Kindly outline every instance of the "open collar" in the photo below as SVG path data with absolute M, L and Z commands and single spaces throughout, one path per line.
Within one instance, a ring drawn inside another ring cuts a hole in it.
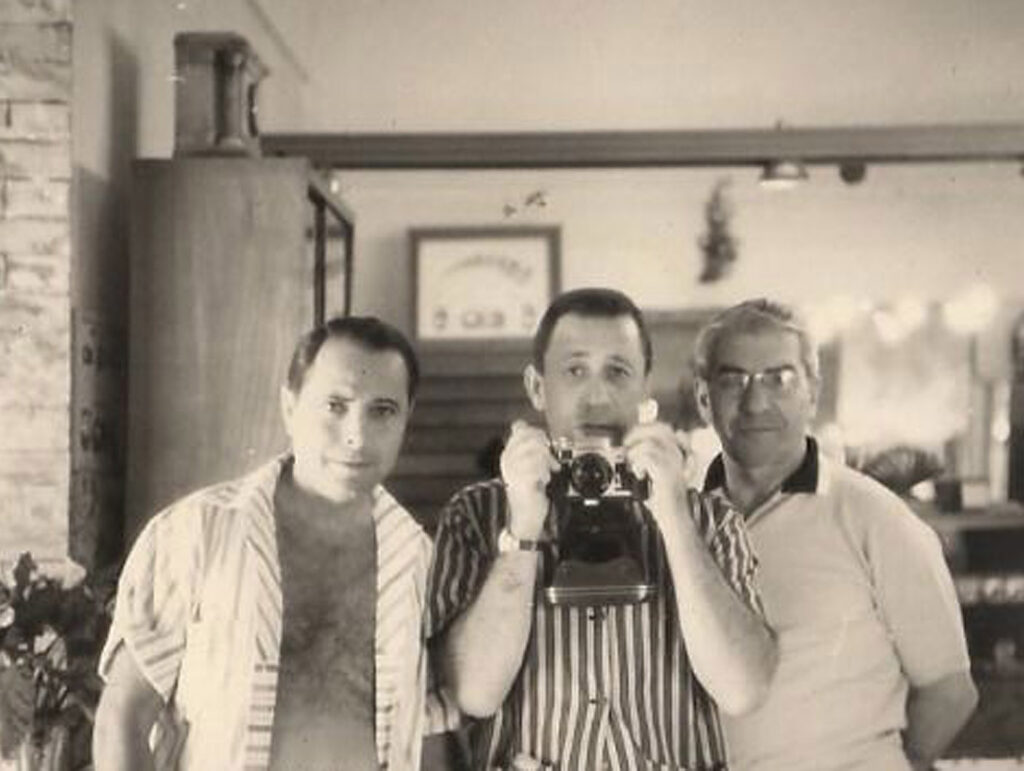
M 816 440 L 808 435 L 806 439 L 806 448 L 804 458 L 796 470 L 784 481 L 779 489 L 779 493 L 803 493 L 814 494 L 820 492 L 824 492 L 825 482 L 823 471 L 819 458 L 819 449 Z M 707 470 L 703 488 L 705 492 L 726 488 L 725 466 L 722 455 L 718 454 L 712 461 Z

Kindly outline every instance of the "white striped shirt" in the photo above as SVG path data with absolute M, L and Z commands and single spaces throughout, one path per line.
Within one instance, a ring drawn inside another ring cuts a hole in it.
M 272 497 L 284 462 L 282 456 L 242 479 L 200 490 L 156 515 L 139 535 L 121 575 L 113 624 L 98 667 L 105 677 L 114 653 L 123 643 L 146 678 L 172 710 L 175 720 L 188 722 L 188 734 L 176 768 L 258 771 L 269 766 L 282 622 L 281 587 Z M 426 657 L 423 642 L 424 587 L 431 556 L 431 541 L 409 514 L 381 487 L 374 491 L 373 513 L 377 534 L 377 584 L 375 664 L 376 746 L 381 767 L 395 771 L 418 770 L 425 719 Z
M 524 754 L 555 770 L 588 771 L 595 769 L 652 770 L 725 768 L 725 750 L 716 707 L 692 672 L 680 631 L 671 579 L 660 538 L 652 527 L 644 548 L 652 555 L 659 589 L 654 600 L 640 604 L 587 607 L 550 606 L 539 596 L 522 669 L 500 711 L 478 727 L 473 738 L 473 768 L 508 768 L 514 755 Z M 469 486 L 454 497 L 443 510 L 435 543 L 435 559 L 429 590 L 433 631 L 440 632 L 474 600 L 497 553 L 497 537 L 507 520 L 507 503 L 500 479 Z M 720 497 L 689 492 L 694 516 L 712 555 L 731 585 L 753 609 L 763 613 L 753 581 L 756 560 L 750 548 L 742 518 Z M 540 576 L 554 557 L 554 543 L 542 543 Z

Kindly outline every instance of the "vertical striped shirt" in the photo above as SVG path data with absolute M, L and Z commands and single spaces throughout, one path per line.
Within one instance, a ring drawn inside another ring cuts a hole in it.
M 282 619 L 280 575 L 272 498 L 285 458 L 277 458 L 243 479 L 200 490 L 158 514 L 148 523 L 132 549 L 120 579 L 113 624 L 100 661 L 100 675 L 107 675 L 114 652 L 123 645 L 168 707 L 158 726 L 189 726 L 176 768 L 256 771 L 268 768 L 275 702 Z M 426 658 L 423 642 L 424 589 L 431 556 L 431 541 L 409 514 L 382 488 L 376 488 L 372 511 L 377 533 L 377 588 L 375 650 L 375 732 L 379 765 L 392 771 L 418 770 L 425 719 Z
M 716 707 L 693 673 L 682 638 L 671 579 L 661 539 L 654 527 L 644 529 L 659 591 L 652 600 L 639 604 L 580 607 L 548 605 L 540 595 L 536 598 L 532 629 L 520 673 L 498 714 L 478 726 L 473 738 L 474 768 L 508 768 L 516 755 L 524 754 L 550 768 L 565 771 L 683 769 L 692 770 L 725 769 L 726 754 Z M 435 542 L 435 559 L 428 590 L 433 631 L 440 632 L 473 602 L 496 556 L 498 534 L 507 522 L 507 502 L 500 479 L 462 489 L 444 508 Z M 703 495 L 690 490 L 692 513 L 713 557 L 734 590 L 758 613 L 764 614 L 753 580 L 756 564 L 741 517 L 718 495 Z M 539 576 L 555 557 L 554 517 L 550 517 L 538 567 Z

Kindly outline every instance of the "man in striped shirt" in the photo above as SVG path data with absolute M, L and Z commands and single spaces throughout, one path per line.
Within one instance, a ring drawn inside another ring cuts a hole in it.
M 280 398 L 292 450 L 241 479 L 201 490 L 170 506 L 151 520 L 133 547 L 122 574 L 113 624 L 99 667 L 107 682 L 98 710 L 94 746 L 97 771 L 148 769 L 358 771 L 380 768 L 414 771 L 419 768 L 425 712 L 424 591 L 432 547 L 425 533 L 380 485 L 396 463 L 416 391 L 419 364 L 407 340 L 395 329 L 370 316 L 332 319 L 301 338 Z
M 651 370 L 651 343 L 642 315 L 629 298 L 614 290 L 589 288 L 562 294 L 547 310 L 535 335 L 533 360 L 523 377 L 531 404 L 545 416 L 546 430 L 516 421 L 500 460 L 501 477 L 460 490 L 442 511 L 429 590 L 433 627 L 438 635 L 443 674 L 462 711 L 482 720 L 471 733 L 474 769 L 554 769 L 576 771 L 603 769 L 725 769 L 726 759 L 716 708 L 739 714 L 760 703 L 775 666 L 775 643 L 764 623 L 753 579 L 755 564 L 740 517 L 719 498 L 698 495 L 685 484 L 685 457 L 670 426 L 660 422 L 638 422 Z M 646 503 L 656 528 L 646 546 L 655 553 L 656 597 L 640 604 L 576 606 L 550 605 L 539 593 L 538 578 L 555 558 L 558 522 L 546 489 L 558 463 L 550 448 L 554 439 L 582 440 L 611 433 L 623 434 L 624 454 L 633 472 L 650 480 L 650 495 Z

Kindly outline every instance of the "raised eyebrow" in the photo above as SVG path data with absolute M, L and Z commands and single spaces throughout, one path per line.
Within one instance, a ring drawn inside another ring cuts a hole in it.
M 737 366 L 725 364 L 716 365 L 715 372 L 720 373 L 731 373 L 748 374 L 746 370 Z
M 588 363 L 588 358 L 584 352 L 574 352 L 566 355 L 559 361 L 559 366 L 563 367 L 567 367 L 580 364 L 584 365 Z
M 635 369 L 634 364 L 629 360 L 618 356 L 614 356 L 610 358 L 609 363 L 614 365 L 623 367 L 628 369 L 631 371 Z
M 589 358 L 589 352 L 585 350 L 574 350 L 566 353 L 563 357 L 563 361 L 582 360 Z

